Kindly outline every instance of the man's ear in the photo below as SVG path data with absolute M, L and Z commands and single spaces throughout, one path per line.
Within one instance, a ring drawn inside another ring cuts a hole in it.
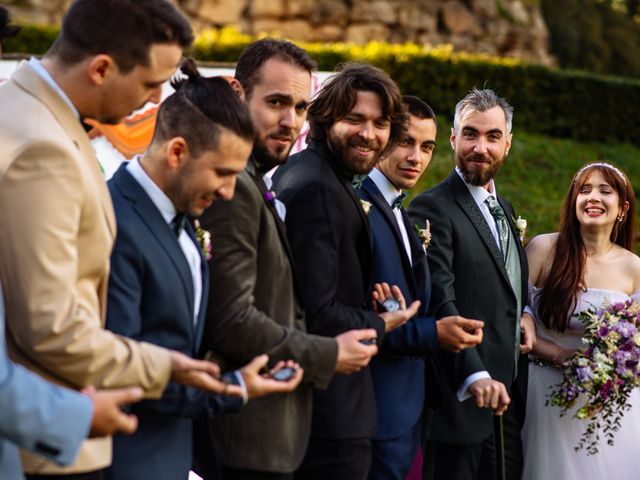
M 111 73 L 119 70 L 113 58 L 106 54 L 98 54 L 91 58 L 87 64 L 87 72 L 89 77 L 94 84 L 99 86 L 103 84 Z
M 174 137 L 165 142 L 165 154 L 167 166 L 171 170 L 179 170 L 187 161 L 189 157 L 189 149 L 186 140 L 182 137 Z
M 243 88 L 239 81 L 237 79 L 233 78 L 229 83 L 232 88 L 244 103 L 246 99 L 245 97 L 245 93 Z

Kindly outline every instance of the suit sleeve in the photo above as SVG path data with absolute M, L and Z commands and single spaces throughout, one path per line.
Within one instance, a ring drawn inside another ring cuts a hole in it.
M 287 231 L 300 280 L 301 289 L 308 314 L 307 324 L 310 332 L 333 336 L 352 329 L 374 328 L 377 332 L 379 342 L 383 339 L 385 328 L 384 321 L 378 316 L 365 310 L 368 305 L 350 306 L 339 302 L 338 295 L 340 268 L 340 248 L 343 232 L 343 207 L 338 200 L 339 196 L 332 186 L 322 182 L 314 182 L 300 189 L 287 200 Z M 348 272 L 350 276 L 361 272 Z
M 431 317 L 415 315 L 406 324 L 392 331 L 387 333 L 381 347 L 381 352 L 406 356 L 425 356 L 433 354 L 437 348 L 437 334 L 435 318 Z
M 442 199 L 436 202 L 433 198 L 422 195 L 415 198 L 410 204 L 408 212 L 414 223 L 423 224 L 426 218 L 430 221 L 432 239 L 427 253 L 432 282 L 432 293 L 429 311 L 436 319 L 459 314 L 456 302 L 454 260 L 454 251 L 456 244 L 453 221 L 447 211 L 447 206 L 442 204 Z M 445 370 L 453 391 L 457 390 L 471 374 L 487 370 L 474 346 L 456 354 L 440 350 L 441 364 Z
M 85 252 L 80 250 L 77 238 L 85 233 L 80 230 L 83 209 L 90 196 L 95 194 L 85 180 L 80 164 L 61 146 L 49 142 L 31 145 L 18 155 L 2 178 L 0 189 L 0 225 L 3 233 L 0 237 L 0 272 L 7 300 L 7 323 L 9 332 L 18 349 L 42 370 L 74 387 L 93 385 L 99 388 L 111 388 L 136 384 L 146 390 L 149 396 L 159 396 L 169 379 L 171 369 L 169 352 L 153 345 L 136 343 L 105 330 L 101 324 L 99 300 L 94 279 L 97 273 L 82 271 L 79 259 Z
M 236 192 L 232 202 L 218 202 L 208 209 L 200 219 L 201 225 L 212 232 L 214 256 L 210 265 L 211 285 L 205 330 L 205 342 L 208 347 L 242 365 L 250 361 L 256 355 L 267 353 L 272 362 L 294 358 L 305 370 L 305 379 L 320 388 L 325 388 L 333 376 L 338 348 L 335 340 L 309 334 L 291 327 L 283 326 L 255 306 L 255 293 L 257 288 L 265 289 L 266 285 L 257 285 L 259 260 L 257 247 L 262 240 L 260 236 L 261 228 L 268 228 L 272 225 L 261 226 L 260 212 L 263 207 L 262 197 L 251 193 L 256 188 L 249 176 L 245 174 L 239 177 Z M 279 285 L 269 285 L 267 289 L 277 295 L 277 289 L 284 288 L 293 289 L 293 277 L 290 283 Z M 281 319 L 282 323 L 293 325 L 295 319 Z
M 73 462 L 80 446 L 88 434 L 93 409 L 90 397 L 54 385 L 22 367 L 11 362 L 6 354 L 4 330 L 4 309 L 2 299 L 2 291 L 0 287 L 0 436 L 21 447 L 32 451 L 60 464 L 67 465 Z

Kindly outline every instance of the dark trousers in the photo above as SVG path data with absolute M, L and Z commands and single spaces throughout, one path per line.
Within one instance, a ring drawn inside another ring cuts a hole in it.
M 424 462 L 424 480 L 496 480 L 496 460 L 494 435 L 492 434 L 480 444 L 472 445 L 458 445 L 439 442 L 427 441 L 425 445 Z M 506 479 L 511 480 L 520 480 L 523 462 L 522 445 L 520 434 L 524 418 L 524 401 L 518 390 L 514 389 L 512 396 L 512 401 L 503 419 L 505 447 L 505 463 Z
M 222 476 L 223 480 L 294 480 L 294 473 L 280 473 L 248 470 L 224 467 L 222 469 Z
M 51 475 L 27 474 L 26 477 L 27 480 L 104 480 L 104 470 L 90 472 L 77 474 Z
M 348 440 L 324 439 L 312 438 L 309 443 L 305 457 L 302 464 L 295 474 L 295 480 L 366 480 L 371 466 L 371 458 L 372 454 L 371 443 L 370 439 Z

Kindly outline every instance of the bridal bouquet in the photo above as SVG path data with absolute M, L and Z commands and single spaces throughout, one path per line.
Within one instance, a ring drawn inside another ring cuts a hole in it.
M 632 389 L 640 384 L 640 305 L 629 299 L 626 303 L 616 303 L 588 310 L 580 313 L 580 319 L 586 326 L 583 338 L 584 347 L 565 363 L 563 373 L 563 380 L 552 392 L 547 403 L 559 407 L 563 416 L 578 403 L 575 418 L 588 421 L 587 428 L 575 448 L 576 451 L 585 448 L 588 454 L 594 454 L 598 452 L 597 446 L 602 432 L 608 444 L 612 446 L 614 434 L 620 426 L 622 417 L 625 411 L 632 407 L 627 403 Z

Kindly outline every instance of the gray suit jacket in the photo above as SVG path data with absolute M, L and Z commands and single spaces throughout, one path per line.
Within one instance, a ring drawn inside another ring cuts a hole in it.
M 18 450 L 18 446 L 42 455 L 55 462 L 62 464 L 71 464 L 87 434 L 92 415 L 92 405 L 88 397 L 54 385 L 9 360 L 6 353 L 4 322 L 4 308 L 1 287 L 0 290 L 0 479 L 5 480 L 16 480 L 24 478 Z
M 325 388 L 332 377 L 337 357 L 337 344 L 335 339 L 306 334 L 305 320 L 295 282 L 295 276 L 284 227 L 273 206 L 263 195 L 266 189 L 251 159 L 246 170 L 239 175 L 235 195 L 231 202 L 215 202 L 200 219 L 203 228 L 211 231 L 213 256 L 210 267 L 211 276 L 209 304 L 204 339 L 205 347 L 220 355 L 225 369 L 243 365 L 257 354 L 268 353 L 271 364 L 284 359 L 295 359 L 305 370 L 305 383 L 291 394 L 280 394 L 252 400 L 238 414 L 230 414 L 214 419 L 211 429 L 224 454 L 222 462 L 227 466 L 273 472 L 293 472 L 302 461 L 310 432 L 312 387 Z

